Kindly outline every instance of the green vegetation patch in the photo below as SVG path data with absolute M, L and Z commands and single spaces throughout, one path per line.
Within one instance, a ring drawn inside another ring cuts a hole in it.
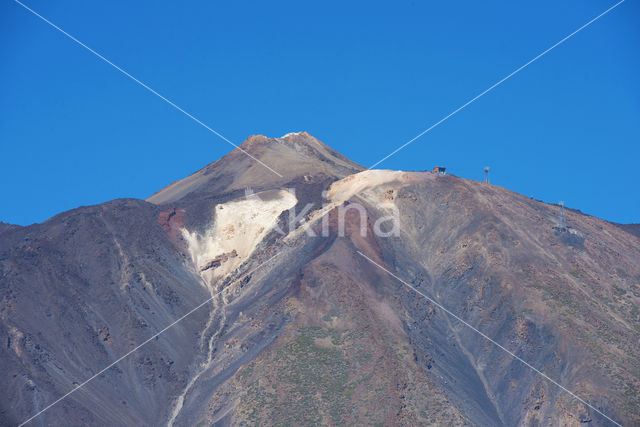
M 324 419 L 330 419 L 336 423 L 343 422 L 342 416 L 355 387 L 349 384 L 350 364 L 339 349 L 319 344 L 316 340 L 330 337 L 333 344 L 338 346 L 341 341 L 340 332 L 331 329 L 327 330 L 319 327 L 299 328 L 297 335 L 282 348 L 276 351 L 273 360 L 275 364 L 268 377 L 249 384 L 247 393 L 242 397 L 241 408 L 248 408 L 244 415 L 248 421 L 269 420 L 269 424 L 278 425 L 313 425 L 322 424 Z

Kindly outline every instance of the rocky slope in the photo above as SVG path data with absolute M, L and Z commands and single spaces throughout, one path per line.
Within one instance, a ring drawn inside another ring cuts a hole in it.
M 8 231 L 14 229 L 21 227 L 19 226 L 7 223 L 1 222 L 0 220 L 0 234 L 6 231 Z
M 640 425 L 640 238 L 613 224 L 567 209 L 565 225 L 558 222 L 558 206 L 544 204 L 496 186 L 428 172 L 367 171 L 304 132 L 274 139 L 254 135 L 240 147 L 278 172 L 274 174 L 237 149 L 189 177 L 170 185 L 145 201 L 126 199 L 65 212 L 40 225 L 0 229 L 0 292 L 1 376 L 0 419 L 7 425 L 19 425 L 85 381 L 92 380 L 28 422 L 32 425 L 329 425 L 352 424 L 409 425 Z M 513 353 L 587 402 L 581 402 L 508 353 Z M 380 217 L 399 217 L 399 234 Z M 434 301 L 461 318 L 467 326 L 438 307 Z M 148 343 L 119 360 L 151 337 Z

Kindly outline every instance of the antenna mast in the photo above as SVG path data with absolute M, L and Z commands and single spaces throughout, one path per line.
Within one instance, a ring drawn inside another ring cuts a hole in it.
M 560 228 L 565 229 L 566 229 L 565 217 L 564 212 L 564 203 L 563 201 L 559 201 L 558 204 L 560 206 L 559 223 Z

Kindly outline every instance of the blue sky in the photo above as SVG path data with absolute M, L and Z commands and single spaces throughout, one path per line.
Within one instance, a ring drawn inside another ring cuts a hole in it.
M 238 144 L 252 133 L 275 137 L 304 129 L 357 162 L 367 167 L 612 5 L 601 0 L 517 2 L 500 1 L 408 2 L 287 2 L 63 1 L 23 0 L 29 6 Z M 122 197 L 143 198 L 226 154 L 231 147 L 10 0 L 0 1 L 0 220 L 23 225 L 43 221 L 60 211 Z M 640 3 L 628 1 L 378 167 L 419 171 L 444 164 L 452 174 L 482 180 L 482 167 L 490 164 L 493 183 L 548 202 L 565 201 L 568 206 L 615 222 L 640 222 Z

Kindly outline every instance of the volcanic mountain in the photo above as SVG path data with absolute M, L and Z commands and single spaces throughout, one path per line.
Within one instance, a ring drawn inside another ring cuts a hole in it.
M 144 200 L 122 199 L 62 213 L 43 223 L 21 228 L 0 223 L 0 388 L 0 419 L 3 425 L 349 425 L 640 425 L 640 238 L 627 228 L 574 211 L 531 199 L 498 186 L 430 172 L 366 170 L 304 132 L 273 139 L 255 135 L 224 157 Z

